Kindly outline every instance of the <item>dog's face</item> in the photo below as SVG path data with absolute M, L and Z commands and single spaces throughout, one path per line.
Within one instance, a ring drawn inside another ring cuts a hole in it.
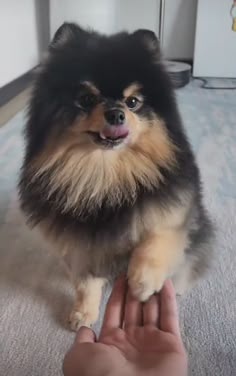
M 92 198 L 100 206 L 105 197 L 112 205 L 115 201 L 130 200 L 136 197 L 138 186 L 142 185 L 148 189 L 159 184 L 163 177 L 161 169 L 171 169 L 175 163 L 175 139 L 173 129 L 173 116 L 175 116 L 175 104 L 169 82 L 160 60 L 159 42 L 151 31 L 140 30 L 132 34 L 123 33 L 108 37 L 85 31 L 73 24 L 65 24 L 57 32 L 51 44 L 48 55 L 41 68 L 31 103 L 30 114 L 27 130 L 28 145 L 26 158 L 34 175 L 39 177 L 47 172 L 48 197 L 63 188 L 67 196 L 66 207 L 74 207 L 79 203 L 86 202 L 86 207 L 90 206 Z
M 135 82 L 124 88 L 122 92 L 117 95 L 104 95 L 102 91 L 91 81 L 82 81 L 79 86 L 78 93 L 74 103 L 79 110 L 79 114 L 73 125 L 77 133 L 81 143 L 94 144 L 94 148 L 113 149 L 135 143 L 142 132 L 144 132 L 148 122 L 156 118 L 150 111 L 146 114 L 145 107 L 144 97 L 141 90 L 141 85 Z
M 45 101 L 43 111 L 47 113 L 47 127 L 42 123 L 38 132 L 41 137 L 37 139 L 37 143 L 44 143 L 51 135 L 54 140 L 63 134 L 63 140 L 72 129 L 79 144 L 90 144 L 97 148 L 106 149 L 113 149 L 130 144 L 136 143 L 154 124 L 165 120 L 165 115 L 168 111 L 168 103 L 164 100 L 169 89 L 169 83 L 166 78 L 160 63 L 160 54 L 158 41 L 153 33 L 145 30 L 140 30 L 130 35 L 125 33 L 116 35 L 109 38 L 85 31 L 73 24 L 65 24 L 57 32 L 51 44 L 48 57 L 42 67 L 39 83 L 40 90 L 36 93 L 38 101 Z

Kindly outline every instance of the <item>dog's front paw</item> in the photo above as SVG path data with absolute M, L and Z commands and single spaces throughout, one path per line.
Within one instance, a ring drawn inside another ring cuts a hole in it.
M 90 327 L 97 319 L 98 314 L 97 312 L 93 312 L 88 309 L 86 310 L 81 307 L 81 308 L 78 309 L 76 308 L 73 309 L 69 317 L 69 325 L 71 330 L 74 331 L 78 331 L 78 330 L 81 326 L 85 326 Z
M 128 276 L 129 286 L 134 297 L 136 297 L 139 301 L 143 302 L 149 299 L 150 296 L 155 292 L 159 292 L 163 285 L 166 278 L 166 273 L 162 270 L 154 265 L 154 266 L 149 263 L 145 262 L 141 264 L 137 265 L 136 263 L 131 262 L 128 271 Z

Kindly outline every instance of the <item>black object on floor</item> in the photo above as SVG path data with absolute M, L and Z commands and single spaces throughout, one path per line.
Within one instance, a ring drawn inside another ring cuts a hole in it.
M 169 74 L 171 78 L 173 84 L 175 88 L 179 88 L 183 87 L 189 83 L 191 78 L 191 69 L 192 69 L 191 65 L 186 63 L 174 61 L 170 61 L 166 60 L 164 63 Z

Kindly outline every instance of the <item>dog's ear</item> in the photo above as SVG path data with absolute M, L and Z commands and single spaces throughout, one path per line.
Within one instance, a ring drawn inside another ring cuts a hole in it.
M 50 48 L 54 49 L 63 46 L 68 42 L 76 38 L 85 36 L 86 32 L 84 30 L 74 23 L 69 23 L 65 22 L 58 28 L 50 44 Z
M 150 50 L 151 51 L 157 55 L 160 55 L 160 43 L 158 38 L 154 32 L 150 30 L 146 29 L 140 29 L 136 31 L 133 34 L 134 37 L 138 38 L 143 41 L 143 42 Z

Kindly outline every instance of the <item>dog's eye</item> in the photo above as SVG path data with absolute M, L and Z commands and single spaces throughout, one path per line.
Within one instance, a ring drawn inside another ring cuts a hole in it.
M 125 102 L 128 108 L 132 109 L 132 110 L 136 108 L 139 104 L 140 102 L 138 98 L 133 96 L 126 98 Z
M 82 108 L 86 109 L 90 108 L 95 105 L 97 101 L 97 97 L 93 94 L 84 94 L 80 96 L 79 97 L 77 101 L 76 100 L 76 105 Z

